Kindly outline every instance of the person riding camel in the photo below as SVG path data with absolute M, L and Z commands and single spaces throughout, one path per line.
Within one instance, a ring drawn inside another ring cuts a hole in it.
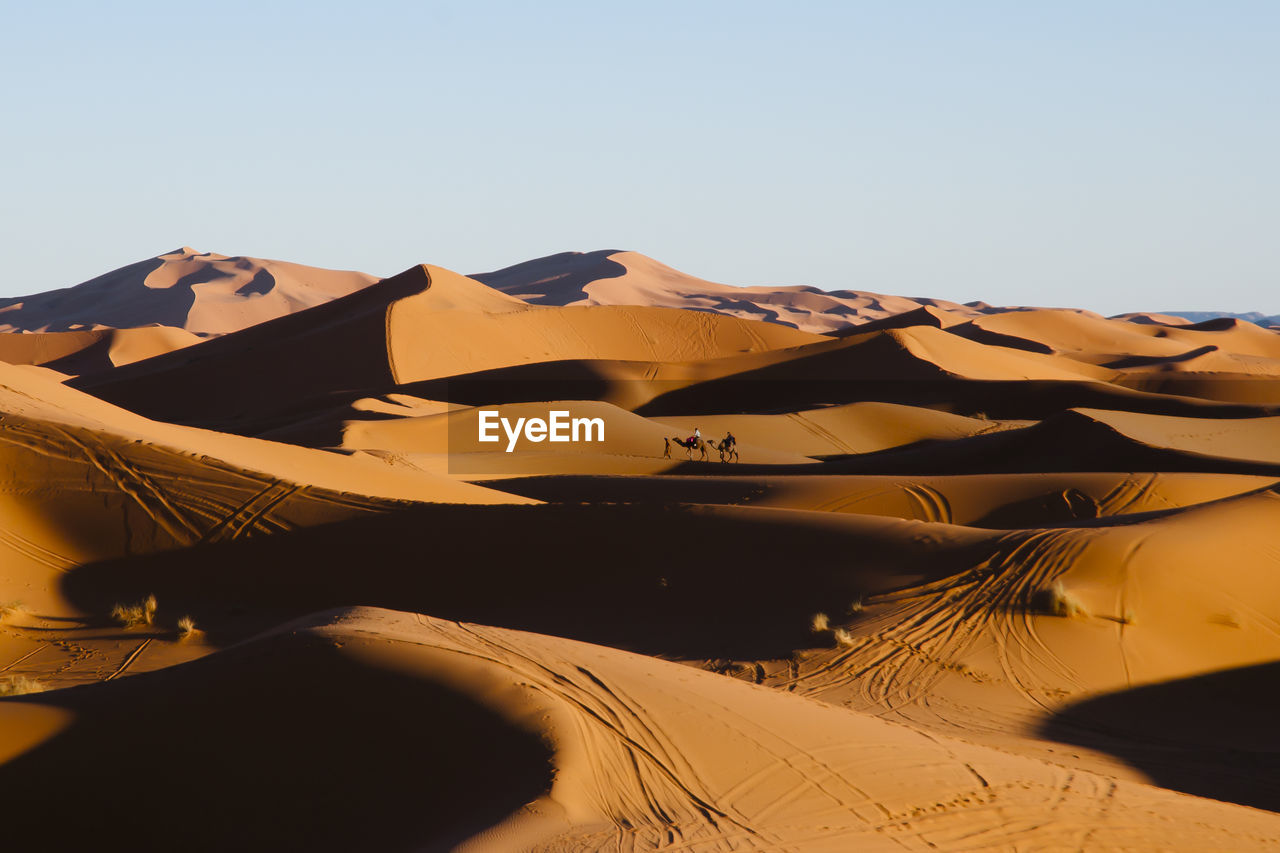
M 701 435 L 700 430 L 696 425 L 693 435 L 690 440 L 690 443 L 695 443 L 701 439 Z

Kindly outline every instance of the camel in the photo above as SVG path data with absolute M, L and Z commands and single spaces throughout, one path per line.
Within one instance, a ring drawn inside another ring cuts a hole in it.
M 713 441 L 709 444 L 718 451 L 722 462 L 739 461 L 739 455 L 736 446 L 736 440 L 727 437 L 719 442 Z
M 681 447 L 685 448 L 688 458 L 692 461 L 692 454 L 695 449 L 700 452 L 702 461 L 707 461 L 708 457 L 708 443 L 702 439 L 691 437 L 686 439 L 678 437 L 664 438 L 665 445 L 664 450 L 664 458 L 671 458 L 671 445 L 673 442 Z

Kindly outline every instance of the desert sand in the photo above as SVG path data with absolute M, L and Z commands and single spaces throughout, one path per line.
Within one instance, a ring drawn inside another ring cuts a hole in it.
M 1280 744 L 1273 718 L 1280 619 L 1280 334 L 1234 318 L 1190 323 L 1155 311 L 1108 318 L 1079 309 L 1006 307 L 794 286 L 740 288 L 694 278 L 635 252 L 566 253 L 471 277 L 427 264 L 388 278 L 180 249 L 66 289 L 0 303 L 0 787 L 13 849 L 382 850 L 1271 850 L 1280 848 Z M 580 419 L 580 438 L 553 439 L 560 416 Z

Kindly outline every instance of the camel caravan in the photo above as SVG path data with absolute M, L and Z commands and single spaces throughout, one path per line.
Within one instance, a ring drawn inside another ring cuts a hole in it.
M 725 438 L 719 441 L 703 439 L 699 429 L 695 427 L 694 434 L 686 438 L 676 437 L 664 437 L 664 458 L 671 459 L 671 447 L 673 443 L 685 449 L 687 457 L 691 462 L 695 451 L 700 454 L 700 461 L 709 461 L 709 449 L 716 450 L 719 454 L 721 462 L 739 462 L 739 456 L 736 446 L 736 439 L 731 432 L 726 434 Z

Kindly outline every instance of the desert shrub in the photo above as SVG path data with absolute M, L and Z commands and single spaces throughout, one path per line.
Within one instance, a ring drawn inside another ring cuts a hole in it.
M 0 683 L 0 697 L 21 695 L 42 692 L 47 688 L 43 683 L 25 676 L 14 676 L 5 681 Z
M 132 605 L 116 604 L 111 611 L 111 618 L 124 627 L 128 628 L 154 624 L 158 603 L 155 595 L 150 595 L 141 602 Z
M 203 633 L 197 628 L 194 620 L 188 614 L 178 620 L 179 640 L 184 641 L 191 639 L 198 636 Z
M 1068 618 L 1089 616 L 1087 609 L 1076 595 L 1065 588 L 1059 579 L 1049 587 L 1038 591 L 1032 598 L 1032 606 L 1036 611 L 1050 615 Z

